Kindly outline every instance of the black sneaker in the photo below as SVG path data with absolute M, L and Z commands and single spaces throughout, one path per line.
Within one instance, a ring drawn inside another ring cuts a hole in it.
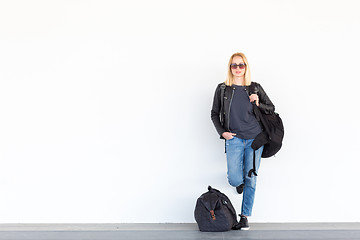
M 236 192 L 237 190 L 238 194 L 242 194 L 244 189 L 244 184 L 239 185 L 241 186 L 236 187 Z
M 246 217 L 240 216 L 241 217 L 239 223 L 236 225 L 235 225 L 233 229 L 236 230 L 248 230 L 250 229 L 247 218 Z

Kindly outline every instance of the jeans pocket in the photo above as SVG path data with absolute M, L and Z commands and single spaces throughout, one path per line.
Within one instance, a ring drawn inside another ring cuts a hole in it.
M 225 141 L 226 145 L 229 145 L 231 141 L 232 142 L 233 141 L 235 137 L 234 137 L 230 139 Z

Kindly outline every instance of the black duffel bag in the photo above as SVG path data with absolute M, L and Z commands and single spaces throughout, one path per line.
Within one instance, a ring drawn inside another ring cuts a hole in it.
M 221 232 L 230 230 L 238 223 L 237 220 L 236 212 L 228 197 L 220 191 L 209 186 L 208 191 L 200 196 L 197 200 L 194 213 L 195 219 L 198 225 L 200 231 L 207 232 Z

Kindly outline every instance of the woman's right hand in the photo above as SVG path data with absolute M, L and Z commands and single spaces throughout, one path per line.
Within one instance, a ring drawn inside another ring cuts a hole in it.
M 222 137 L 223 137 L 227 140 L 229 140 L 233 138 L 236 134 L 234 133 L 228 132 L 224 132 L 223 134 L 222 132 Z

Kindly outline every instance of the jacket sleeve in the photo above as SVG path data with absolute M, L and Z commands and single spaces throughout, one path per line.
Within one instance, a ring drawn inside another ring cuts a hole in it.
M 222 84 L 219 84 L 216 89 L 215 92 L 213 100 L 213 103 L 211 111 L 211 119 L 217 131 L 221 138 L 222 133 L 226 132 L 222 125 L 220 120 L 221 102 L 221 93 L 220 85 Z
M 257 85 L 259 86 L 257 86 L 259 90 L 258 92 L 259 100 L 259 108 L 263 113 L 267 114 L 271 114 L 275 111 L 275 107 L 260 84 Z

